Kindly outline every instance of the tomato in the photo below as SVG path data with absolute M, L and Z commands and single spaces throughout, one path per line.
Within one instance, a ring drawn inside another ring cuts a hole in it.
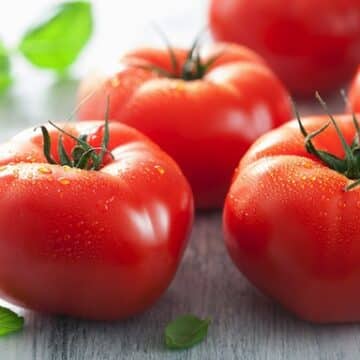
M 175 162 L 157 146 L 137 131 L 121 124 L 113 123 L 109 126 L 110 136 L 106 155 L 98 171 L 59 165 L 60 153 L 56 148 L 60 133 L 54 128 L 48 130 L 51 148 L 48 156 L 57 163 L 48 163 L 43 151 L 43 140 L 40 130 L 27 129 L 0 147 L 0 296 L 16 304 L 43 312 L 69 315 L 83 318 L 112 320 L 127 317 L 144 310 L 154 303 L 165 290 L 174 276 L 185 248 L 193 217 L 193 201 L 190 187 Z M 87 134 L 88 145 L 97 150 L 105 133 L 101 122 L 68 123 L 59 126 L 77 138 L 80 134 Z M 75 145 L 75 140 L 63 134 L 63 146 L 69 157 Z
M 86 98 L 86 94 L 91 94 L 80 108 L 78 116 L 80 120 L 104 118 L 105 97 L 110 96 L 109 118 L 125 123 L 138 129 L 147 135 L 158 144 L 177 161 L 192 186 L 196 207 L 201 208 L 213 208 L 222 206 L 232 175 L 239 158 L 258 136 L 290 119 L 291 115 L 287 92 L 279 81 L 265 65 L 261 58 L 246 48 L 228 44 L 217 44 L 202 50 L 199 59 L 197 49 L 190 58 L 188 49 L 173 49 L 173 59 L 166 50 L 142 48 L 126 54 L 121 60 L 121 69 L 104 78 L 92 77 L 85 79 L 80 89 L 79 99 Z
M 360 188 L 356 182 L 360 178 L 359 155 L 355 145 L 349 150 L 355 158 L 351 168 L 344 159 L 345 153 L 334 127 L 329 127 L 313 139 L 313 147 L 331 153 L 330 159 L 341 171 L 331 167 L 304 148 L 304 139 L 295 121 L 293 121 L 261 137 L 249 150 L 242 160 L 236 172 L 225 203 L 223 222 L 227 248 L 234 262 L 243 273 L 258 289 L 278 301 L 301 318 L 316 322 L 343 322 L 360 320 L 360 309 L 358 305 L 360 290 Z M 347 144 L 352 142 L 356 134 L 351 115 L 338 115 L 336 120 Z M 303 125 L 309 134 L 318 129 L 330 120 L 326 116 L 304 118 Z
M 360 0 L 249 0 L 212 0 L 209 15 L 211 29 L 215 39 L 241 43 L 253 49 L 265 58 L 284 83 L 292 92 L 302 95 L 312 95 L 317 90 L 322 92 L 335 90 L 349 80 L 360 61 Z
M 351 85 L 349 93 L 349 103 L 347 107 L 348 112 L 349 111 L 360 112 L 360 67 L 359 67 L 355 77 L 354 78 Z

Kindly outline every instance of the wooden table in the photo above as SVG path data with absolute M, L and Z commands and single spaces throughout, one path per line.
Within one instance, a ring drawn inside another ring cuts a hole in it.
M 221 212 L 197 214 L 190 244 L 176 278 L 167 292 L 151 310 L 126 322 L 104 323 L 81 321 L 68 318 L 50 317 L 22 310 L 26 319 L 26 325 L 23 332 L 0 339 L 0 360 L 71 360 L 162 359 L 243 359 L 293 360 L 314 359 L 328 360 L 335 359 L 360 359 L 360 325 L 316 326 L 297 320 L 251 287 L 231 262 L 224 247 L 221 226 Z M 12 94 L 0 99 L 0 139 L 4 140 L 21 128 L 44 121 L 49 118 L 62 119 L 69 113 L 73 106 L 77 81 L 70 79 L 54 82 L 45 75 L 29 69 L 19 61 L 15 65 L 18 81 Z M 177 352 L 165 350 L 163 342 L 163 330 L 168 321 L 183 313 L 192 313 L 206 317 L 211 317 L 213 321 L 206 341 L 189 350 Z M 162 16 L 160 23 L 166 25 L 174 38 L 187 39 L 200 28 L 195 21 L 201 18 L 200 8 L 205 6 L 205 0 L 196 6 L 196 13 L 190 12 L 192 0 L 181 2 L 181 8 L 187 8 L 189 26 L 175 17 Z M 309 103 L 301 103 L 302 113 L 319 112 L 319 107 Z M 339 97 L 330 101 L 333 111 L 341 110 L 342 106 Z M 104 8 L 110 16 L 109 3 Z M 93 54 L 97 47 L 93 46 L 89 51 Z M 143 33 L 141 40 L 147 38 Z M 101 39 L 97 38 L 98 47 Z

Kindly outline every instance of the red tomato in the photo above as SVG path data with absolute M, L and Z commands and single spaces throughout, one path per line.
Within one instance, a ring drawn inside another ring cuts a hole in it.
M 348 111 L 360 112 L 360 67 L 359 67 L 356 75 L 352 83 L 350 88 L 349 99 Z
M 280 78 L 294 93 L 302 95 L 312 95 L 317 90 L 322 92 L 337 89 L 352 76 L 360 59 L 360 0 L 224 0 L 212 0 L 209 14 L 212 33 L 216 39 L 241 43 L 253 49 L 265 58 Z
M 360 187 L 356 187 L 351 190 L 344 187 L 355 182 L 343 174 L 330 168 L 317 158 L 307 152 L 304 146 L 304 140 L 295 121 L 291 122 L 263 136 L 252 146 L 239 165 L 225 203 L 224 216 L 224 228 L 227 247 L 234 262 L 247 278 L 262 291 L 278 301 L 301 318 L 316 322 L 343 322 L 360 320 L 360 310 L 358 302 L 360 295 Z M 333 127 L 329 127 L 312 141 L 315 146 L 343 159 L 344 151 Z M 348 145 L 354 139 L 355 129 L 350 115 L 343 115 L 335 117 Z M 327 116 L 305 118 L 303 124 L 310 134 L 329 121 Z M 359 169 L 357 165 L 355 179 L 360 178 Z M 358 151 L 354 149 L 355 157 L 359 156 Z
M 217 44 L 201 53 L 201 63 L 205 64 L 211 59 L 218 56 L 216 61 L 200 74 L 195 71 L 183 77 L 181 73 L 184 68 L 196 67 L 195 61 L 185 66 L 187 51 L 175 48 L 174 54 L 178 64 L 174 70 L 168 51 L 156 49 L 139 49 L 124 56 L 121 61 L 122 69 L 103 79 L 91 78 L 85 80 L 80 90 L 80 100 L 88 94 L 93 94 L 81 107 L 79 113 L 80 120 L 104 118 L 105 98 L 110 95 L 110 118 L 130 125 L 142 131 L 158 144 L 177 161 L 192 186 L 196 205 L 200 208 L 210 208 L 222 206 L 231 177 L 239 159 L 249 146 L 258 136 L 290 119 L 291 115 L 287 92 L 273 74 L 264 64 L 262 59 L 248 49 L 235 45 Z M 151 71 L 155 66 L 158 71 Z
M 105 164 L 99 171 L 78 169 L 47 163 L 42 150 L 43 142 L 40 131 L 27 130 L 0 146 L 0 295 L 16 304 L 43 312 L 68 315 L 92 319 L 113 319 L 124 318 L 144 310 L 156 301 L 169 285 L 177 269 L 185 247 L 193 216 L 192 194 L 188 184 L 175 162 L 154 144 L 138 132 L 124 125 L 113 123 L 110 127 L 110 142 L 108 148 L 112 152 L 114 159 L 109 156 L 104 160 Z M 99 146 L 104 132 L 100 122 L 85 122 L 74 124 L 62 124 L 73 135 L 88 134 L 88 142 L 95 147 Z M 57 130 L 48 128 L 54 144 L 52 152 L 54 158 L 59 159 L 56 149 Z M 65 135 L 63 141 L 68 154 L 76 143 Z

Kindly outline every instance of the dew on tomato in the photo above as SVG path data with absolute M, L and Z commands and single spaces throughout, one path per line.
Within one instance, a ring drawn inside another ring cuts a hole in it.
M 62 314 L 91 319 L 111 320 L 129 317 L 147 309 L 162 295 L 172 281 L 185 249 L 193 218 L 193 202 L 191 190 L 185 178 L 174 161 L 156 145 L 137 131 L 121 124 L 115 123 L 109 125 L 110 143 L 106 151 L 111 161 L 101 157 L 101 152 L 87 146 L 75 149 L 76 141 L 62 141 L 67 157 L 58 153 L 57 140 L 61 126 L 28 130 L 8 142 L 0 146 L 0 167 L 4 167 L 0 179 L 0 296 L 18 305 L 47 313 Z M 102 122 L 93 121 L 87 123 L 65 124 L 65 128 L 74 136 L 97 134 L 95 147 L 101 144 L 104 127 Z M 144 224 L 158 224 L 159 217 L 167 220 L 149 231 L 143 231 Z M 158 171 L 146 172 L 144 168 L 152 168 L 157 163 L 164 171 L 160 177 Z M 138 224 L 132 219 L 135 212 Z M 91 134 L 83 133 L 84 129 Z
M 38 170 L 39 173 L 44 174 L 51 174 L 52 172 L 52 170 L 47 167 L 39 167 Z

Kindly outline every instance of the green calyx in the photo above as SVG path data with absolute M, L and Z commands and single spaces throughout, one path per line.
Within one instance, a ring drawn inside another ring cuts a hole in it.
M 55 128 L 61 133 L 58 139 L 57 147 L 59 158 L 59 163 L 51 156 L 51 138 L 47 129 L 44 125 L 40 127 L 43 137 L 43 153 L 49 164 L 54 164 L 87 170 L 99 170 L 103 165 L 105 154 L 109 154 L 113 158 L 112 153 L 108 150 L 109 136 L 109 130 L 108 115 L 109 103 L 108 103 L 105 117 L 104 132 L 101 145 L 100 147 L 93 147 L 88 142 L 88 134 L 82 134 L 77 137 L 67 132 L 49 120 L 49 124 Z M 66 150 L 63 143 L 63 136 L 68 136 L 76 142 L 69 154 Z
M 295 105 L 294 106 L 294 112 L 300 128 L 300 130 L 305 139 L 305 147 L 308 152 L 316 157 L 324 163 L 330 168 L 346 176 L 346 177 L 356 181 L 345 187 L 345 191 L 348 191 L 360 185 L 360 145 L 359 141 L 360 137 L 360 126 L 357 118 L 355 114 L 352 116 L 355 129 L 356 129 L 356 135 L 351 145 L 347 143 L 335 119 L 329 110 L 325 102 L 321 97 L 317 91 L 316 93 L 316 97 L 331 120 L 319 129 L 309 134 L 303 126 L 299 113 Z M 330 124 L 334 126 L 345 153 L 345 155 L 342 159 L 328 152 L 316 148 L 312 141 L 317 136 L 327 129 Z M 347 101 L 346 95 L 342 92 L 343 98 Z
M 145 65 L 143 66 L 135 65 L 143 69 L 152 71 L 161 76 L 176 79 L 181 79 L 186 81 L 190 81 L 202 79 L 208 71 L 209 69 L 222 54 L 222 53 L 215 55 L 206 61 L 203 61 L 200 55 L 200 43 L 203 32 L 198 35 L 187 54 L 184 64 L 181 67 L 177 58 L 173 47 L 167 37 L 161 30 L 157 29 L 157 31 L 166 45 L 170 60 L 172 69 L 169 71 L 155 65 Z

